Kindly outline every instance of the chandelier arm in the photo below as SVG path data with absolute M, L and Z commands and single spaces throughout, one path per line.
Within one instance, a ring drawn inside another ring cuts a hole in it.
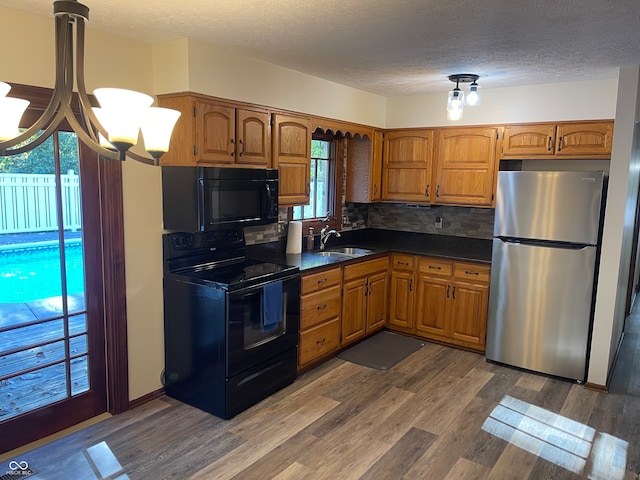
M 37 130 L 41 133 L 33 138 L 33 140 L 18 148 L 6 150 L 3 145 L 10 142 L 0 143 L 0 153 L 7 156 L 18 155 L 27 152 L 36 148 L 49 138 L 53 134 L 64 117 L 63 113 L 60 111 L 56 113 L 54 118 L 44 130 Z
M 66 47 L 69 43 L 70 28 L 66 28 L 69 24 L 69 15 L 61 15 L 55 17 L 56 49 L 56 71 L 55 86 L 53 94 L 43 114 L 28 128 L 23 132 L 17 136 L 4 142 L 0 142 L 0 151 L 5 155 L 13 155 L 28 151 L 23 148 L 10 150 L 7 150 L 33 137 L 37 138 L 40 130 L 49 128 L 52 124 L 57 125 L 61 119 L 57 113 L 60 106 L 63 101 L 59 93 L 67 89 L 65 85 L 65 70 L 68 70 L 67 62 L 65 61 Z M 36 144 L 31 140 L 27 145 L 39 146 L 44 139 Z M 71 80 L 73 73 L 73 69 L 71 65 Z
M 134 160 L 148 165 L 157 166 L 159 165 L 159 159 L 156 159 L 151 157 L 147 157 L 136 153 L 130 150 L 126 151 L 126 156 Z

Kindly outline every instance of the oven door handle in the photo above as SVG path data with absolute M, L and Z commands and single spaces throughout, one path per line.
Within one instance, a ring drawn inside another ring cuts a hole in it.
M 297 280 L 300 276 L 299 271 L 297 273 L 280 278 L 270 279 L 261 283 L 238 289 L 229 291 L 229 295 L 239 295 L 237 294 L 243 295 L 249 292 L 262 289 L 266 284 L 271 283 L 275 281 L 282 281 L 283 283 L 292 280 Z

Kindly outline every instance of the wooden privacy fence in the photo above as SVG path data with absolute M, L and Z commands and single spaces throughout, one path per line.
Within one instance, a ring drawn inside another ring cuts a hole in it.
M 59 222 L 57 208 L 56 177 L 52 174 L 2 174 L 0 176 L 0 234 L 53 231 L 58 229 Z M 61 175 L 61 181 L 63 229 L 76 231 L 81 228 L 81 210 L 79 177 L 72 170 L 68 174 Z

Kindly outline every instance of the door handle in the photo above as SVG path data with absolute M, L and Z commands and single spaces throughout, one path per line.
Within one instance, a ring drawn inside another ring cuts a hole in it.
M 242 157 L 245 151 L 245 146 L 242 139 L 240 139 L 238 143 L 241 145 L 241 150 L 239 154 L 239 157 Z
M 428 268 L 431 269 L 440 270 L 443 268 L 440 266 L 435 266 L 429 265 Z
M 429 190 L 430 186 L 428 183 L 425 190 L 425 196 L 428 197 L 429 197 Z
M 450 288 L 449 284 L 448 286 L 447 284 L 446 298 L 449 298 Z
M 557 147 L 557 151 L 560 152 L 562 149 L 562 141 L 563 137 L 561 136 L 558 137 Z
M 548 138 L 548 147 L 547 149 L 550 153 L 552 150 L 553 143 L 553 138 L 554 137 L 550 136 Z
M 454 285 L 452 292 L 452 298 L 455 299 L 455 294 L 456 288 Z
M 410 279 L 409 284 L 409 291 L 412 291 L 412 287 L 413 279 Z
M 437 197 L 435 198 L 439 198 L 439 185 L 437 185 L 436 192 L 435 196 Z
M 233 139 L 230 140 L 231 145 L 233 145 L 233 149 L 231 153 L 230 152 L 230 156 L 235 156 L 236 151 L 236 147 L 235 140 Z
M 327 306 L 327 304 L 325 304 L 317 306 L 317 310 L 321 311 L 325 309 Z

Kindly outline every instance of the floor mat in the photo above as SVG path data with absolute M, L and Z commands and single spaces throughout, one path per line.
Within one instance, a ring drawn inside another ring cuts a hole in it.
M 337 357 L 353 363 L 380 370 L 388 370 L 400 361 L 424 346 L 424 342 L 413 338 L 400 335 L 385 331 L 377 334 L 338 354 Z

